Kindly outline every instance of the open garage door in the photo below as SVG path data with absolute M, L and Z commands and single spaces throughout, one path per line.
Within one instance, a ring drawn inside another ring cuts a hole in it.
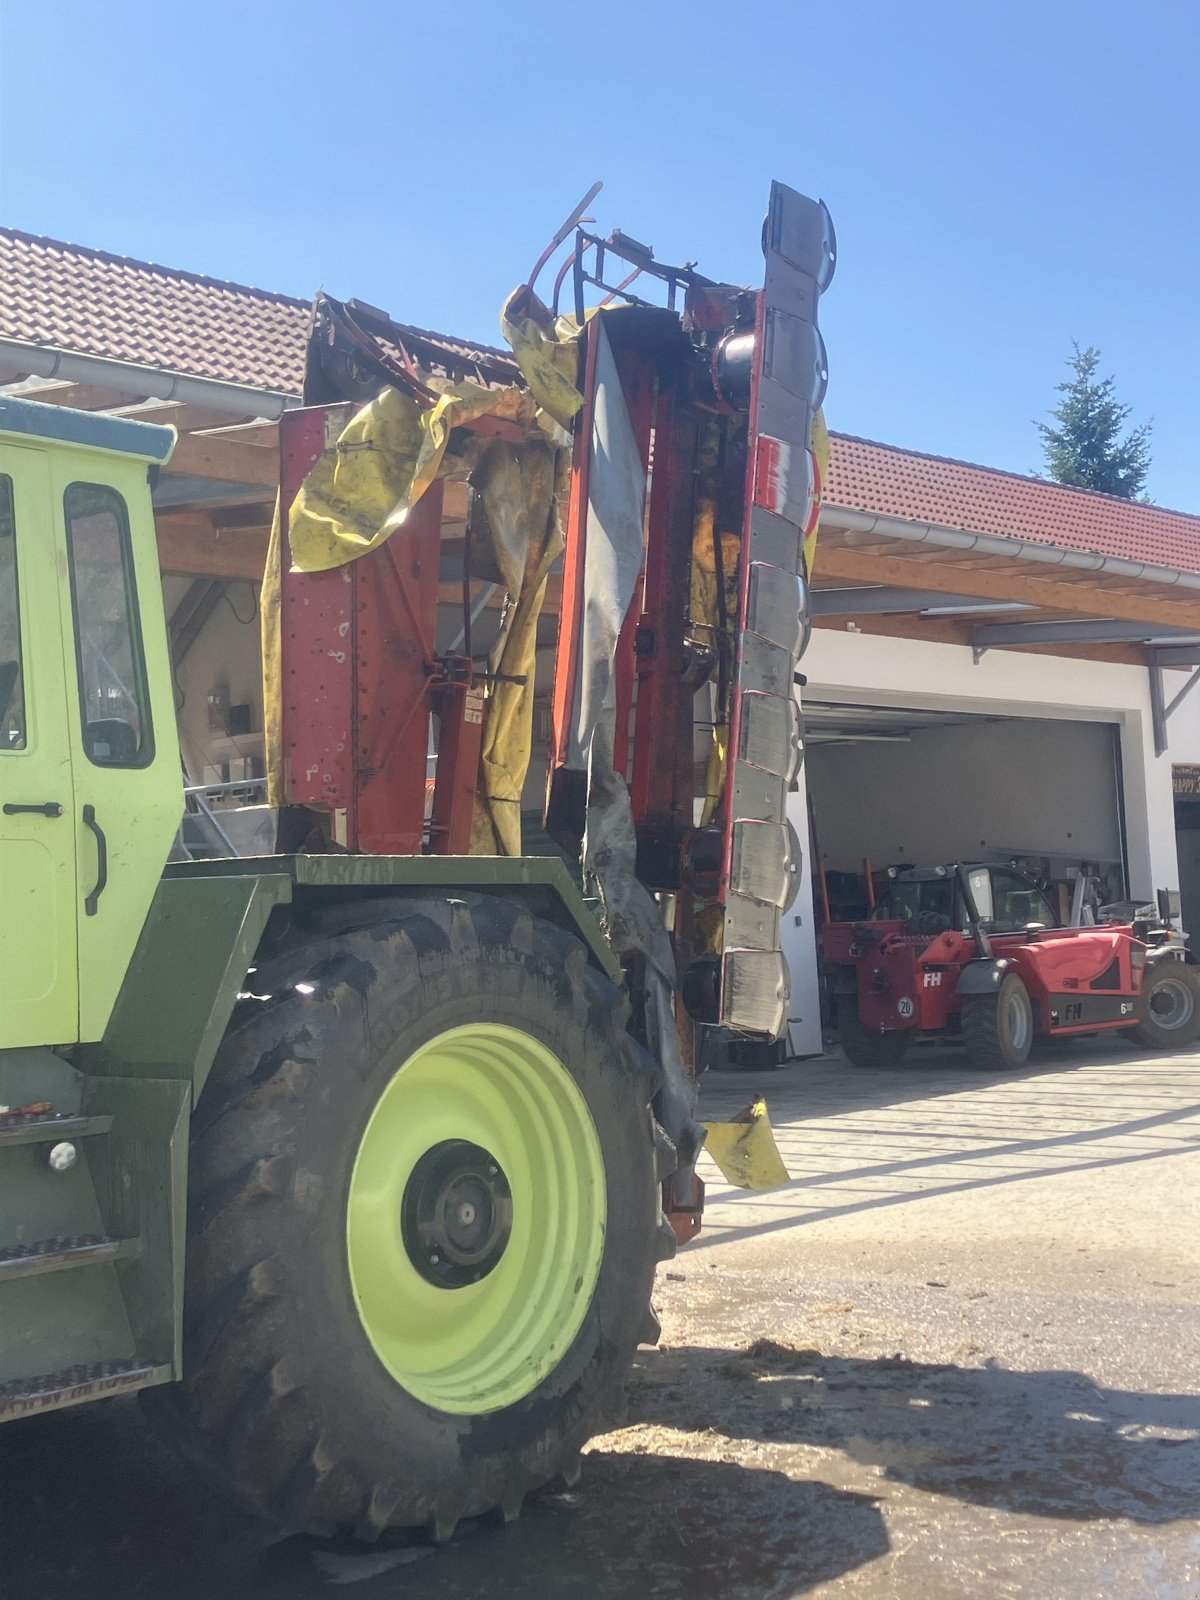
M 1066 912 L 1075 875 L 1083 862 L 1100 877 L 1103 898 L 1120 898 L 1126 891 L 1118 742 L 1116 724 L 1092 721 L 985 715 L 805 699 L 807 782 L 818 850 L 816 890 L 836 920 L 866 913 L 873 893 L 867 877 L 901 864 L 929 865 L 956 860 L 1015 862 L 1047 884 Z
M 798 794 L 792 820 L 800 831 L 811 824 L 805 885 L 784 928 L 792 977 L 791 1038 L 798 1055 L 816 1054 L 821 1049 L 817 952 L 822 922 L 866 916 L 889 866 L 939 864 L 957 859 L 1018 864 L 1043 882 L 1067 921 L 1074 878 L 1082 863 L 1100 878 L 1102 899 L 1121 899 L 1128 891 L 1118 723 L 1113 721 L 1004 715 L 917 706 L 903 707 L 817 695 L 804 698 L 807 802 Z

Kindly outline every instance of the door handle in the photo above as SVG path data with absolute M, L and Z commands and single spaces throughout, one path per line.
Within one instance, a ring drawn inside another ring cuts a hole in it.
M 48 818 L 59 818 L 64 814 L 64 807 L 58 802 L 45 802 L 40 804 L 8 803 L 3 804 L 3 814 L 9 816 L 21 814 L 36 814 Z
M 94 834 L 97 845 L 97 879 L 94 887 L 85 899 L 85 912 L 87 916 L 97 915 L 98 900 L 108 883 L 107 843 L 105 834 L 97 821 L 94 806 L 85 803 L 82 810 L 82 819 L 85 826 Z

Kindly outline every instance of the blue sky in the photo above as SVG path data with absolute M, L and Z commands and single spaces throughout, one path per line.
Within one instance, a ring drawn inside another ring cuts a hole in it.
M 1156 418 L 1150 492 L 1159 503 L 1200 512 L 1196 294 L 1200 278 L 1196 88 L 1200 7 L 1152 0 L 1137 9 L 1103 0 L 792 4 L 777 0 L 603 8 L 368 0 L 347 4 L 157 0 L 0 0 L 0 222 L 306 297 L 319 285 L 381 305 L 401 319 L 498 342 L 497 308 L 590 181 L 604 179 L 596 217 L 653 244 L 661 259 L 695 258 L 713 276 L 751 282 L 762 276 L 757 236 L 772 176 L 827 199 L 839 230 L 840 269 L 822 310 L 831 366 L 830 425 L 900 445 L 1029 472 L 1042 460 L 1032 419 L 1046 415 L 1073 338 L 1098 345 L 1136 419 Z

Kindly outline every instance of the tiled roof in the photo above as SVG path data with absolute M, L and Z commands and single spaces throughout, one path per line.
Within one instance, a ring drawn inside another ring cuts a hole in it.
M 0 337 L 295 394 L 301 391 L 310 302 L 0 227 Z M 1137 504 L 988 468 L 834 434 L 827 499 L 832 506 L 1071 548 L 1200 573 L 1200 517 Z M 474 354 L 511 360 L 509 353 L 403 324 L 405 331 L 468 363 Z
M 301 392 L 311 302 L 0 227 L 0 337 L 296 395 Z M 404 331 L 469 365 L 477 355 L 511 363 L 511 353 L 403 324 Z
M 300 391 L 310 306 L 308 302 L 12 230 L 0 228 L 0 337 L 294 394 Z
M 945 458 L 925 455 L 841 434 L 832 436 L 829 482 L 825 497 L 831 506 L 1095 553 L 1200 574 L 1200 517 Z

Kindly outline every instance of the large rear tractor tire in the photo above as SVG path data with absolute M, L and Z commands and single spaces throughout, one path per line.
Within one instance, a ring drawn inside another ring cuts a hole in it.
M 968 1062 L 971 1067 L 991 1071 L 1016 1071 L 1027 1063 L 1034 1042 L 1035 1028 L 1033 1007 L 1028 991 L 1020 977 L 1015 972 L 1006 972 L 994 993 L 963 996 L 961 1008 L 961 1030 Z
M 1140 997 L 1138 1023 L 1129 1031 L 1138 1044 L 1150 1049 L 1166 1049 L 1192 1044 L 1200 1033 L 1200 980 L 1195 969 L 1179 960 L 1167 959 L 1158 962 L 1146 972 Z
M 617 1420 L 625 1377 L 638 1341 L 656 1332 L 648 1301 L 663 1243 L 651 1102 L 658 1076 L 625 1027 L 627 1004 L 620 988 L 590 966 L 582 943 L 516 904 L 487 896 L 420 900 L 336 910 L 256 968 L 193 1118 L 183 1381 L 162 1403 L 240 1501 L 285 1528 L 375 1538 L 388 1526 L 417 1527 L 445 1540 L 461 1519 L 497 1510 L 515 1517 L 527 1491 L 577 1474 L 580 1446 Z
M 840 1043 L 847 1061 L 853 1066 L 863 1068 L 894 1069 L 902 1064 L 911 1036 L 909 1031 L 881 1031 L 867 1027 L 861 1019 L 857 995 L 844 994 L 837 996 L 837 1026 Z

